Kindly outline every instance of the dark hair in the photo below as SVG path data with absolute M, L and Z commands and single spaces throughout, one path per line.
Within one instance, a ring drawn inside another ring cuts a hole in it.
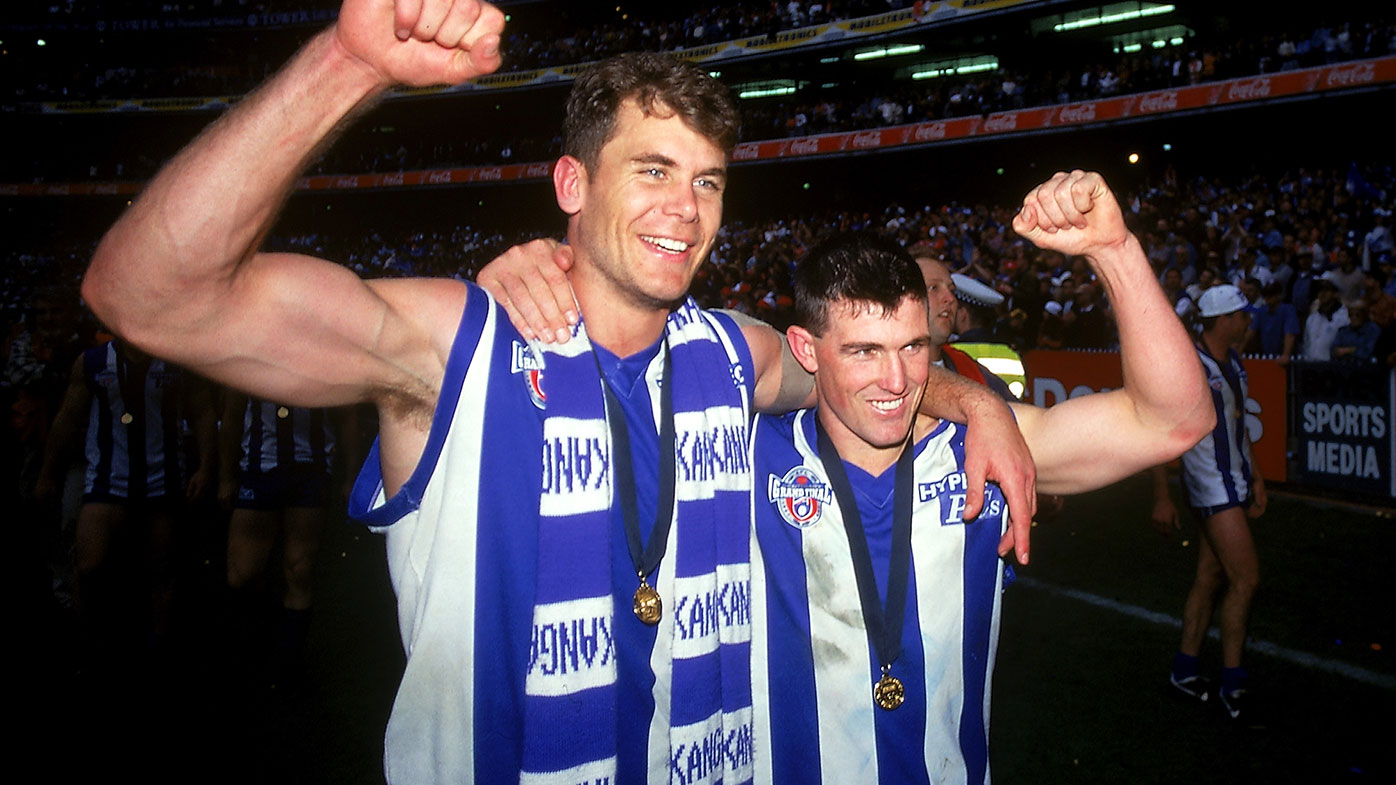
M 920 303 L 927 302 L 926 285 L 919 267 L 907 251 L 895 242 L 866 232 L 837 234 L 817 244 L 797 263 L 793 276 L 795 303 L 795 322 L 816 335 L 821 335 L 828 325 L 829 304 L 841 301 L 853 301 L 878 305 L 889 315 L 908 297 Z
M 625 100 L 635 100 L 645 115 L 675 113 L 691 128 L 709 140 L 726 154 L 730 154 L 737 138 L 739 115 L 727 88 L 696 65 L 665 54 L 650 52 L 629 52 L 601 61 L 588 69 L 576 79 L 567 102 L 564 124 L 564 152 L 580 160 L 588 167 L 594 167 L 605 144 L 613 137 L 619 109 Z

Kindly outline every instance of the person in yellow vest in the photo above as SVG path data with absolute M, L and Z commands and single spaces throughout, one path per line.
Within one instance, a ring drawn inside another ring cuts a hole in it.
M 1015 401 L 1019 398 L 1010 388 L 1007 382 L 962 349 L 948 344 L 963 310 L 957 298 L 956 279 L 965 276 L 954 276 L 942 261 L 927 255 L 915 257 L 926 284 L 931 321 L 931 361 L 962 376 L 990 387 L 1006 401 Z
M 951 279 L 955 295 L 959 302 L 955 341 L 947 348 L 956 349 L 972 358 L 1006 385 L 1012 396 L 1011 400 L 1018 400 L 1026 389 L 1026 372 L 1021 356 L 1010 346 L 995 339 L 992 327 L 992 310 L 1004 301 L 1003 295 L 984 284 L 966 275 L 952 274 Z

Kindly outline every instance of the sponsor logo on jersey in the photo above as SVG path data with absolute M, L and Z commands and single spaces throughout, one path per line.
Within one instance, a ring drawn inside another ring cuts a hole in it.
M 514 374 L 522 374 L 527 389 L 534 406 L 541 410 L 546 408 L 546 396 L 541 385 L 542 371 L 542 364 L 534 355 L 529 347 L 521 342 L 515 341 L 512 346 L 510 372 Z
M 831 488 L 822 478 L 807 467 L 799 466 L 793 468 L 782 477 L 768 475 L 768 499 L 787 523 L 800 529 L 807 529 L 815 525 L 821 518 L 824 504 L 830 503 L 832 499 Z
M 967 500 L 967 478 L 963 471 L 950 473 L 935 481 L 917 483 L 917 503 L 939 502 L 939 518 L 942 526 L 961 525 L 966 523 L 963 516 Z M 993 483 L 987 483 L 984 487 L 984 495 L 981 513 L 974 521 L 1001 520 L 1007 509 L 1005 500 L 999 487 Z

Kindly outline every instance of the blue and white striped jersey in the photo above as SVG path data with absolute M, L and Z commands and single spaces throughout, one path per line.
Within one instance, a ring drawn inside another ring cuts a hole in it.
M 334 441 L 326 410 L 287 406 L 255 398 L 249 398 L 245 407 L 242 436 L 242 454 L 240 466 L 244 473 L 267 473 L 279 467 L 289 467 L 296 464 L 316 466 L 330 472 Z
M 753 685 L 758 753 L 757 783 L 983 783 L 989 780 L 987 747 L 991 677 L 995 659 L 1004 568 L 996 552 L 1008 511 L 996 486 L 986 489 L 985 515 L 967 524 L 960 518 L 965 501 L 964 426 L 943 422 L 915 448 L 911 571 L 900 655 L 889 671 L 906 685 L 906 702 L 891 712 L 873 704 L 873 685 L 881 675 L 878 658 L 865 629 L 850 550 L 841 515 L 816 449 L 815 411 L 807 410 L 776 418 L 758 416 L 753 431 L 754 470 L 753 511 L 757 548 L 753 547 Z M 867 536 L 881 601 L 885 600 L 891 538 L 895 466 L 876 478 L 845 462 Z
M 1249 499 L 1252 474 L 1250 443 L 1245 430 L 1245 404 L 1248 394 L 1247 376 L 1239 356 L 1229 349 L 1224 363 L 1217 360 L 1199 344 L 1198 353 L 1206 374 L 1216 415 L 1216 424 L 1213 430 L 1182 456 L 1183 481 L 1189 505 L 1198 508 L 1208 508 L 1243 503 Z
M 184 378 L 181 370 L 156 359 L 135 363 L 112 342 L 88 349 L 83 356 L 83 374 L 92 396 L 85 448 L 87 463 L 84 494 L 136 499 L 182 496 L 184 481 L 182 400 Z

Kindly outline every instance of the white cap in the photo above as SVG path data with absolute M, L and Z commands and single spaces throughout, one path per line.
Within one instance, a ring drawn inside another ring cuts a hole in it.
M 1204 291 L 1199 300 L 1200 315 L 1204 318 L 1210 318 L 1235 312 L 1246 308 L 1249 304 L 1246 298 L 1236 286 L 1227 284 L 1213 287 Z

